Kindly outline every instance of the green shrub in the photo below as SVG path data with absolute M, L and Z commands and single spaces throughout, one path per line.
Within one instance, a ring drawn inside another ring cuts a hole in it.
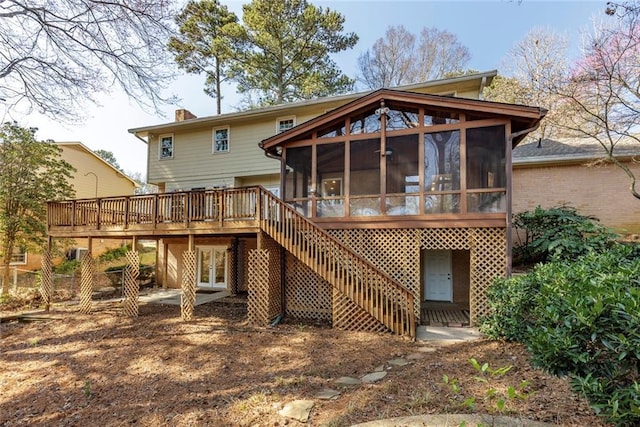
M 71 274 L 80 268 L 80 261 L 76 260 L 66 260 L 53 267 L 53 271 L 58 274 Z
M 120 259 L 126 256 L 126 253 L 131 250 L 131 245 L 127 244 L 120 247 L 108 250 L 99 256 L 98 259 L 101 262 L 108 262 Z
M 528 274 L 509 278 L 496 278 L 487 293 L 490 314 L 480 321 L 480 330 L 491 339 L 524 342 L 529 328 L 533 321 L 531 312 L 533 308 L 532 302 L 537 294 L 540 287 L 540 276 L 546 276 L 547 265 L 540 264 Z
M 579 214 L 575 208 L 567 206 L 562 206 L 544 209 L 539 206 L 532 211 L 526 211 L 514 215 L 513 226 L 518 229 L 521 242 L 514 249 L 514 262 L 524 264 L 548 261 L 554 258 L 573 260 L 592 251 L 600 252 L 610 247 L 614 239 L 618 236 L 599 224 L 597 218 Z
M 536 364 L 556 374 L 571 376 L 573 387 L 587 397 L 596 411 L 618 425 L 638 425 L 640 421 L 640 397 L 638 393 L 640 377 L 640 246 L 616 245 L 603 253 L 591 252 L 574 262 L 557 259 L 553 262 L 536 266 L 529 275 L 495 282 L 489 293 L 489 300 L 494 313 L 482 321 L 482 329 L 495 338 L 519 340 L 527 345 Z
M 637 425 L 640 421 L 640 396 L 634 394 L 640 380 L 640 247 L 620 246 L 601 254 L 592 253 L 573 263 L 553 263 L 540 287 L 532 314 L 535 319 L 525 340 L 532 353 L 534 362 L 556 374 L 569 374 L 573 379 L 573 384 L 590 399 L 595 408 L 611 421 L 621 425 Z

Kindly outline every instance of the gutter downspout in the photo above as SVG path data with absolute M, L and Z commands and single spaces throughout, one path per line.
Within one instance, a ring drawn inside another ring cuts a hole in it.
M 506 233 L 507 245 L 507 261 L 506 276 L 507 278 L 511 277 L 512 271 L 512 233 L 512 192 L 513 166 L 512 161 L 513 139 L 534 131 L 539 128 L 540 122 L 538 121 L 535 126 L 510 134 L 508 140 L 510 149 L 509 162 L 510 173 L 508 174 L 507 193 Z
M 141 137 L 136 133 L 133 133 L 134 136 L 138 139 L 144 143 L 148 145 L 149 142 Z

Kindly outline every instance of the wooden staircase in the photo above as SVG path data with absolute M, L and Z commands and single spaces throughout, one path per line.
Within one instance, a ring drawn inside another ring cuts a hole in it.
M 354 303 L 383 324 L 394 333 L 415 338 L 416 319 L 414 313 L 414 298 L 412 293 L 401 284 L 347 247 L 303 216 L 290 206 L 274 196 L 264 188 L 258 187 L 257 216 L 260 220 L 260 228 L 272 238 Z

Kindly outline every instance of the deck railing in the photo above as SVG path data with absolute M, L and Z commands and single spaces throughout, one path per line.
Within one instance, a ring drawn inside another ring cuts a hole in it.
M 48 227 L 79 227 L 99 230 L 105 227 L 126 229 L 134 225 L 148 225 L 152 227 L 158 224 L 181 224 L 194 222 L 215 221 L 222 223 L 226 221 L 243 221 L 256 220 L 256 209 L 257 187 L 220 190 L 196 191 L 89 199 L 48 202 Z
M 395 333 L 415 337 L 414 296 L 409 290 L 320 228 L 304 216 L 262 187 L 249 187 L 220 190 L 196 191 L 52 202 L 48 203 L 48 229 L 80 227 L 83 231 L 119 228 L 125 230 L 134 226 L 155 228 L 163 224 L 186 224 L 210 222 L 212 228 L 224 228 L 230 223 L 240 221 L 251 221 L 344 295 Z

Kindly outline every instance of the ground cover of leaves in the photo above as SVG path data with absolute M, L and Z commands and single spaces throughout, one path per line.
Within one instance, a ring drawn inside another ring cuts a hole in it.
M 526 399 L 508 399 L 505 413 L 513 416 L 570 426 L 604 426 L 584 401 L 571 392 L 566 380 L 551 376 L 531 366 L 528 353 L 522 346 L 485 340 L 462 343 L 435 349 L 427 342 L 413 342 L 388 334 L 343 331 L 320 325 L 306 325 L 290 320 L 272 329 L 250 326 L 246 320 L 246 306 L 237 300 L 223 301 L 195 307 L 195 321 L 181 322 L 179 306 L 142 304 L 139 318 L 122 317 L 115 302 L 96 302 L 93 315 L 81 315 L 74 305 L 55 305 L 51 313 L 55 320 L 0 324 L 0 426 L 46 425 L 59 426 L 113 425 L 166 426 L 278 426 L 303 424 L 283 417 L 277 413 L 286 403 L 298 399 L 310 399 L 316 401 L 307 425 L 344 426 L 377 419 L 408 415 L 469 412 L 490 413 L 496 404 L 485 400 L 487 386 L 473 378 L 478 374 L 467 359 L 474 358 L 493 367 L 514 366 L 507 374 L 491 380 L 493 386 L 501 393 L 524 380 L 529 381 Z M 341 387 L 334 381 L 341 376 L 360 377 L 383 365 L 389 374 L 378 383 Z M 423 354 L 406 366 L 392 367 L 386 362 L 410 354 Z M 336 400 L 318 400 L 316 394 L 326 388 L 338 389 L 341 393 Z M 443 375 L 456 380 L 460 390 L 457 394 L 443 382 Z M 462 403 L 463 399 L 477 396 L 474 411 Z

